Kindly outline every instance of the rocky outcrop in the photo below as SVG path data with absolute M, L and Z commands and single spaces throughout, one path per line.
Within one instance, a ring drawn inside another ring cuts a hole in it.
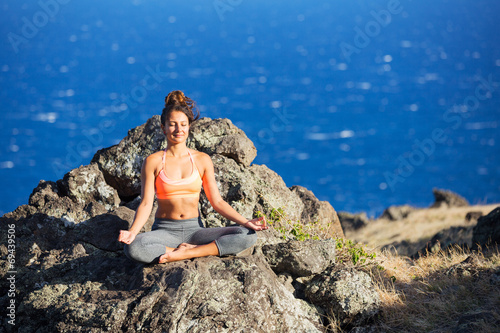
M 234 160 L 238 163 L 248 167 L 255 158 L 257 154 L 257 150 L 252 142 L 241 129 L 237 127 L 228 119 L 218 119 L 202 118 L 194 122 L 191 128 L 191 134 L 187 144 L 191 148 L 212 155 L 216 154 L 225 156 Z
M 367 213 L 350 214 L 352 213 L 346 212 L 338 212 L 338 217 L 340 221 L 342 228 L 345 232 L 349 232 L 354 231 L 360 229 L 364 227 L 368 224 L 369 220 L 366 214 Z
M 82 166 L 67 173 L 62 179 L 55 182 L 41 180 L 38 185 L 33 191 L 29 198 L 29 205 L 35 208 L 37 212 L 62 219 L 68 224 L 76 224 L 105 213 L 110 210 L 119 206 L 120 200 L 117 191 L 106 183 L 103 175 L 95 163 L 86 166 Z
M 77 283 L 51 283 L 27 294 L 19 310 L 29 315 L 19 322 L 19 331 L 34 331 L 40 327 L 48 327 L 43 332 L 76 332 L 89 330 L 123 332 L 233 332 L 237 331 L 322 332 L 322 326 L 317 309 L 309 304 L 295 298 L 274 278 L 274 274 L 259 256 L 239 258 L 205 258 L 169 264 L 169 266 L 142 267 L 140 266 L 130 267 L 129 286 L 123 285 L 120 281 L 114 285 L 107 281 L 99 279 Z M 119 274 L 118 269 L 115 263 L 112 273 Z M 112 263 L 107 259 L 106 264 Z
M 334 269 L 316 276 L 310 281 L 305 291 L 306 298 L 312 303 L 318 306 L 324 307 L 329 315 L 334 317 L 341 325 L 361 325 L 374 316 L 379 310 L 380 300 L 380 296 L 374 289 L 373 283 L 368 274 L 352 269 Z
M 114 331 L 132 332 L 139 330 L 146 332 L 218 332 L 251 331 L 280 332 L 325 332 L 323 316 L 331 307 L 342 308 L 344 303 L 360 302 L 361 292 L 373 293 L 375 289 L 365 290 L 365 280 L 356 278 L 350 294 L 331 298 L 330 302 L 304 299 L 303 294 L 309 283 L 335 268 L 353 278 L 353 271 L 335 264 L 335 242 L 330 240 L 316 241 L 292 241 L 267 244 L 266 240 L 276 239 L 272 229 L 259 233 L 259 241 L 254 252 L 246 256 L 212 257 L 201 258 L 162 265 L 140 265 L 129 260 L 123 255 L 121 243 L 116 242 L 117 231 L 128 227 L 133 218 L 133 211 L 123 206 L 110 212 L 70 227 L 60 219 L 37 213 L 26 219 L 1 218 L 0 225 L 1 238 L 0 254 L 5 259 L 8 229 L 15 225 L 16 247 L 23 250 L 16 254 L 15 268 L 16 272 L 17 331 L 59 332 Z M 342 313 L 345 322 L 351 319 L 360 323 L 361 313 L 357 308 Z M 7 306 L 8 299 L 6 289 L 1 289 L 0 306 Z M 10 268 L 7 261 L 1 260 L 1 271 L 4 276 Z M 291 277 L 288 284 L 283 280 L 287 276 Z M 328 283 L 322 280 L 322 286 Z
M 317 223 L 319 227 L 322 227 L 328 231 L 328 233 L 337 237 L 344 237 L 343 230 L 338 217 L 334 209 L 328 201 L 321 201 L 317 199 L 313 192 L 308 190 L 304 187 L 296 185 L 289 188 L 292 192 L 298 195 L 304 205 L 304 207 L 300 219 L 303 223 Z
M 385 209 L 383 213 L 380 217 L 391 221 L 395 221 L 402 220 L 407 217 L 414 211 L 417 209 L 409 205 L 403 205 L 401 206 L 391 206 Z
M 469 206 L 469 202 L 461 196 L 449 190 L 433 189 L 433 193 L 435 198 L 435 202 L 431 206 L 431 208 L 437 208 L 442 206 L 451 207 L 458 207 Z
M 472 240 L 473 246 L 478 246 L 493 245 L 495 244 L 500 245 L 500 207 L 497 207 L 487 215 L 479 218 L 477 223 L 473 230 L 473 235 Z
M 465 221 L 471 223 L 477 223 L 477 220 L 481 217 L 483 216 L 483 212 L 479 211 L 470 211 L 472 212 L 468 212 L 465 217 Z
M 57 182 L 41 181 L 30 196 L 28 205 L 21 206 L 0 218 L 0 275 L 4 280 L 7 274 L 15 276 L 16 326 L 5 326 L 7 331 L 68 332 L 134 331 L 153 332 L 325 332 L 325 315 L 329 310 L 342 308 L 345 302 L 351 303 L 352 295 L 330 297 L 329 303 L 314 296 L 306 299 L 305 292 L 311 281 L 322 281 L 322 286 L 328 284 L 319 277 L 334 270 L 353 277 L 353 271 L 335 264 L 336 242 L 331 240 L 314 240 L 303 242 L 282 238 L 280 233 L 273 229 L 262 231 L 254 248 L 238 256 L 201 258 L 162 265 L 138 265 L 124 256 L 122 243 L 117 242 L 118 232 L 131 226 L 140 198 L 139 172 L 144 158 L 164 145 L 159 125 L 159 117 L 154 116 L 145 124 L 129 131 L 129 135 L 117 145 L 99 151 L 89 165 L 72 170 Z M 290 190 L 276 173 L 262 165 L 249 165 L 254 157 L 248 143 L 228 120 L 211 121 L 206 119 L 193 128 L 192 147 L 211 153 L 221 194 L 234 207 L 248 218 L 259 212 L 268 215 L 273 208 L 283 208 L 294 223 L 329 224 L 332 228 L 325 238 L 340 234 L 342 230 L 332 206 L 318 200 L 311 192 L 299 187 Z M 203 193 L 200 210 L 208 226 L 225 225 L 225 220 L 212 211 Z M 373 313 L 371 304 L 368 310 L 343 311 L 343 322 L 361 322 L 359 313 Z M 2 285 L 0 292 L 0 307 L 6 308 L 12 297 L 8 295 L 9 287 Z M 156 203 L 143 231 L 150 231 L 156 209 Z M 15 257 L 8 246 L 11 239 L 15 239 Z M 210 131 L 215 132 L 216 139 L 211 139 Z M 361 288 L 354 292 L 360 296 Z
M 412 255 L 413 258 L 417 258 L 422 255 L 426 255 L 428 253 L 437 253 L 438 251 L 447 249 L 455 245 L 459 246 L 463 248 L 470 248 L 472 244 L 473 228 L 471 227 L 450 227 L 439 232 L 435 235 L 427 242 L 425 246 L 416 253 Z
M 309 240 L 304 242 L 294 241 L 280 244 L 266 245 L 262 246 L 262 251 L 271 268 L 277 273 L 288 273 L 295 277 L 302 277 L 317 274 L 322 272 L 330 266 L 335 263 L 335 241 L 331 240 Z

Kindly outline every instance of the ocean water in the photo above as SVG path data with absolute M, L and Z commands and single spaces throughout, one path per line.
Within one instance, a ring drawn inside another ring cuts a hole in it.
M 425 207 L 433 202 L 432 189 L 436 187 L 456 191 L 473 203 L 500 203 L 500 41 L 497 15 L 500 11 L 500 2 L 493 0 L 469 0 L 291 1 L 272 2 L 259 0 L 173 1 L 81 1 L 59 0 L 24 1 L 4 0 L 0 2 L 0 106 L 0 175 L 3 185 L 0 194 L 0 215 L 27 203 L 29 195 L 40 179 L 55 181 L 72 169 L 89 163 L 96 150 L 118 143 L 129 129 L 142 124 L 153 115 L 161 113 L 164 97 L 170 90 L 181 89 L 198 103 L 202 116 L 230 119 L 248 135 L 259 151 L 254 163 L 265 164 L 282 176 L 288 186 L 301 185 L 313 191 L 320 200 L 328 200 L 337 211 L 365 212 L 376 217 L 389 205 L 404 204 Z

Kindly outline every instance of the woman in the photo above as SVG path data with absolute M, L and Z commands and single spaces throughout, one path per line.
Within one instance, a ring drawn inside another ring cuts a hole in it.
M 128 257 L 139 262 L 150 263 L 156 260 L 162 263 L 212 255 L 222 255 L 235 254 L 253 245 L 257 239 L 256 231 L 267 229 L 265 217 L 247 220 L 222 199 L 215 180 L 213 163 L 207 154 L 188 149 L 186 143 L 191 123 L 200 117 L 194 102 L 180 91 L 172 91 L 165 99 L 165 105 L 161 117 L 161 127 L 167 139 L 167 148 L 163 151 L 157 152 L 148 156 L 143 163 L 141 173 L 141 202 L 136 212 L 133 224 L 129 230 L 120 230 L 119 241 L 125 243 L 125 252 Z M 224 217 L 240 225 L 236 226 L 216 228 L 204 228 L 200 218 L 198 209 L 199 197 L 202 185 L 208 199 L 215 210 Z M 146 222 L 152 210 L 155 192 L 157 197 L 158 206 L 152 231 L 140 234 L 139 232 Z

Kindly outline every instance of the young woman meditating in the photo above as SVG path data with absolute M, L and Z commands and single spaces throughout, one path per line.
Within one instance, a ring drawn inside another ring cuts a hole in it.
M 167 148 L 148 156 L 143 163 L 141 173 L 141 202 L 136 212 L 133 224 L 130 229 L 120 231 L 119 241 L 124 243 L 125 254 L 133 260 L 144 263 L 158 262 L 163 263 L 212 255 L 228 255 L 235 254 L 253 245 L 257 238 L 256 231 L 267 229 L 266 221 L 263 217 L 250 220 L 243 217 L 221 198 L 215 179 L 213 163 L 207 154 L 186 148 L 186 142 L 191 124 L 199 117 L 194 101 L 187 97 L 180 91 L 172 91 L 165 99 L 165 105 L 161 117 L 161 127 L 167 139 Z M 215 210 L 224 217 L 240 225 L 238 226 L 211 228 L 204 228 L 198 210 L 199 198 L 202 185 L 208 199 Z M 152 210 L 155 193 L 158 201 L 158 206 L 152 231 L 138 234 L 146 222 Z

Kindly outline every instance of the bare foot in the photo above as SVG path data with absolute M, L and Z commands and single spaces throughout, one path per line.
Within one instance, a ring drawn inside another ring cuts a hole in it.
M 174 251 L 169 251 L 167 252 L 159 258 L 159 263 L 164 263 L 182 260 L 186 259 L 185 252 L 188 250 L 192 248 L 193 247 L 182 247 L 178 246 L 180 247 L 173 250 Z
M 181 243 L 178 247 L 178 249 L 185 248 L 193 248 L 197 247 L 197 245 L 186 243 Z
M 166 253 L 159 258 L 159 263 L 164 263 L 168 262 L 168 257 L 167 255 L 172 252 L 177 250 L 177 248 L 174 248 L 166 247 Z
M 215 242 L 215 241 L 208 244 L 202 245 L 193 245 L 188 243 L 184 243 L 180 244 L 178 248 L 174 249 L 166 247 L 166 253 L 161 256 L 158 263 L 164 263 L 182 260 L 213 255 L 219 255 L 219 251 Z

